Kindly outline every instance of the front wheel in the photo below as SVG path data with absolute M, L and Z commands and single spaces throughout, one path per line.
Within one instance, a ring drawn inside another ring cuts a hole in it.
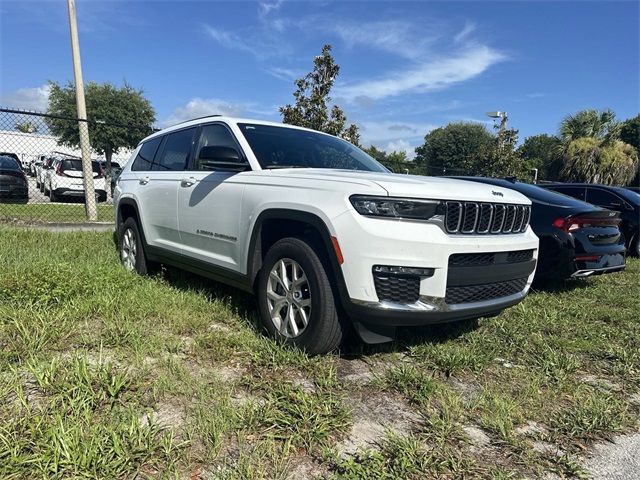
M 324 266 L 318 255 L 311 246 L 301 239 L 293 238 L 285 238 L 275 243 L 266 254 L 258 281 L 258 301 L 261 318 L 268 332 L 277 339 L 298 347 L 310 354 L 329 353 L 340 345 L 345 329 L 339 318 L 330 281 Z
M 134 271 L 141 275 L 146 275 L 150 273 L 154 265 L 146 259 L 142 240 L 137 222 L 133 217 L 128 217 L 120 228 L 118 242 L 120 258 L 122 265 L 129 271 Z

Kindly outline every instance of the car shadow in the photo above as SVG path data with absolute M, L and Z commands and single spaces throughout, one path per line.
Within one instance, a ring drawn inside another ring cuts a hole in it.
M 531 287 L 531 293 L 563 293 L 583 289 L 588 287 L 590 283 L 587 278 L 569 278 L 571 279 L 557 280 L 534 280 L 534 281 Z

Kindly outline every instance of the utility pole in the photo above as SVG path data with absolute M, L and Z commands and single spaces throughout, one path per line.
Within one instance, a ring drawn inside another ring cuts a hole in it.
M 75 0 L 67 0 L 74 74 L 78 121 L 80 145 L 82 156 L 83 179 L 85 195 L 85 206 L 86 216 L 88 221 L 97 221 L 97 212 L 90 147 L 83 80 L 82 76 L 75 4 Z

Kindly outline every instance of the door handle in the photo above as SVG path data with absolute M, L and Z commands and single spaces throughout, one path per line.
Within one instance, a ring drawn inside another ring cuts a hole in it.
M 185 187 L 189 187 L 196 183 L 196 178 L 194 177 L 189 177 L 187 178 L 183 178 L 181 181 L 181 186 Z
M 145 185 L 150 182 L 150 177 L 148 176 L 144 176 L 146 177 L 139 178 L 139 182 L 141 185 Z

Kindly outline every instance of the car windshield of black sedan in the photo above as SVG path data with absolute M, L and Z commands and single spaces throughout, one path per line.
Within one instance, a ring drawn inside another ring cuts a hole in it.
M 0 169 L 9 170 L 14 170 L 18 171 L 22 169 L 20 167 L 18 164 L 13 158 L 9 157 L 4 157 L 0 156 Z
M 263 169 L 292 168 L 313 168 L 342 169 L 389 173 L 387 169 L 364 152 L 347 141 L 331 136 L 311 131 L 291 128 L 257 124 L 238 124 L 243 134 Z

